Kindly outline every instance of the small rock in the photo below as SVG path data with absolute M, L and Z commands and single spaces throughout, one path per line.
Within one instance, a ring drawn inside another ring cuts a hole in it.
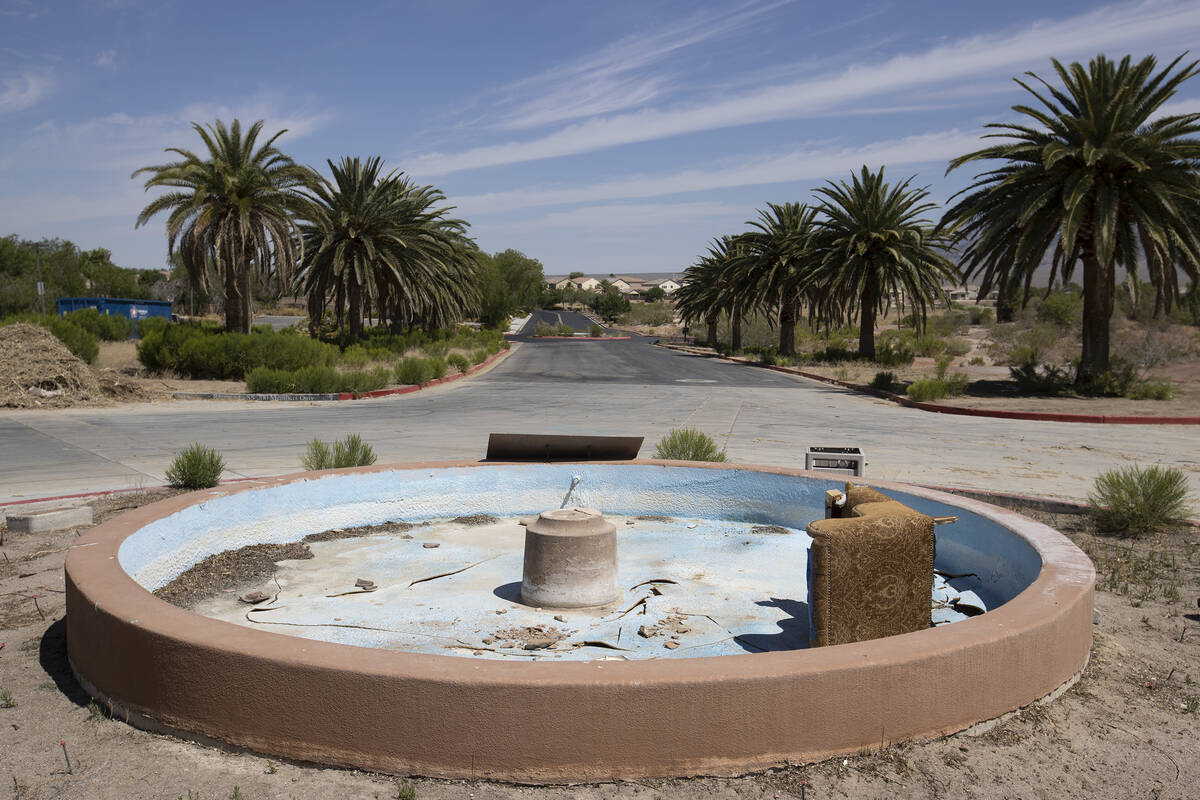
M 242 595 L 237 599 L 241 602 L 249 604 L 257 604 L 269 599 L 271 596 L 259 590 L 256 590 Z
M 484 655 L 484 651 L 475 650 L 477 651 L 473 651 L 473 655 L 477 656 L 481 656 Z
M 555 617 L 554 615 L 554 620 L 565 623 L 566 621 L 563 615 L 556 615 Z
M 680 643 L 678 641 L 670 640 L 664 643 L 664 646 L 666 649 L 673 650 L 679 647 Z
M 687 627 L 679 627 L 675 630 L 677 634 L 684 634 L 689 633 L 691 629 Z
M 632 526 L 636 523 L 632 520 L 627 520 L 625 525 Z
M 483 638 L 482 642 L 489 645 L 493 643 L 495 641 L 494 637 L 488 636 L 490 637 L 487 637 Z
M 494 612 L 498 615 L 506 614 L 507 610 L 505 609 L 501 609 Z
M 554 644 L 555 640 L 550 638 L 530 638 L 524 645 L 524 649 L 528 651 L 535 650 L 545 649 L 550 647 Z
M 368 591 L 372 591 L 376 589 L 376 585 L 373 581 L 366 579 L 360 578 L 355 581 L 355 586 Z
M 427 549 L 431 549 L 438 548 L 441 544 L 437 542 L 425 542 L 422 546 Z
M 1100 624 L 1101 616 L 1100 612 L 1097 610 L 1093 610 L 1093 624 L 1096 625 Z
M 655 632 L 651 631 L 644 625 L 641 625 L 638 630 L 638 635 L 644 638 L 649 638 L 654 635 Z

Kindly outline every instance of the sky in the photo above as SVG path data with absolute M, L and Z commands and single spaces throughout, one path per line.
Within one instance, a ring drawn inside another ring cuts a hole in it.
M 262 119 L 284 153 L 327 174 L 326 159 L 377 155 L 421 184 L 438 186 L 483 250 L 518 249 L 543 262 L 546 274 L 675 272 L 693 263 L 714 236 L 741 232 L 767 202 L 811 201 L 813 189 L 865 165 L 929 188 L 933 202 L 944 205 L 977 171 L 969 167 L 946 174 L 947 160 L 983 146 L 984 124 L 1015 119 L 1011 106 L 1032 98 L 1012 80 L 1028 70 L 1053 80 L 1052 62 L 1153 54 L 1164 64 L 1200 42 L 1200 2 L 1169 0 L 1104 3 L 1017 0 L 977 2 L 765 0 L 758 2 L 407 0 L 403 2 L 195 2 L 116 0 L 80 3 L 0 0 L 0 235 L 67 238 L 86 249 L 106 247 L 120 266 L 160 269 L 166 262 L 165 216 L 135 230 L 136 214 L 153 196 L 131 172 L 174 159 L 167 147 L 201 148 L 191 123 Z M 1200 77 L 1185 83 L 1167 112 L 1200 111 Z

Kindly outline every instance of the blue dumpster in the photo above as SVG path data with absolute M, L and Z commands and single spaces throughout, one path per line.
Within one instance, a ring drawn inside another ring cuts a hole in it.
M 101 297 L 60 297 L 57 301 L 57 311 L 61 317 L 73 311 L 85 308 L 96 308 L 101 315 L 118 315 L 131 319 L 134 323 L 134 335 L 137 336 L 137 321 L 149 317 L 164 317 L 169 321 L 172 317 L 172 301 L 167 301 Z

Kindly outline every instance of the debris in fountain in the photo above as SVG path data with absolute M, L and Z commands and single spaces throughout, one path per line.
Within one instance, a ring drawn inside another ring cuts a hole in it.
M 750 529 L 750 534 L 760 534 L 771 535 L 790 534 L 790 530 L 782 526 L 773 525 L 756 525 Z
M 456 517 L 449 521 L 453 522 L 451 523 L 468 526 L 478 526 L 495 524 L 500 521 L 498 517 L 489 514 L 480 513 Z

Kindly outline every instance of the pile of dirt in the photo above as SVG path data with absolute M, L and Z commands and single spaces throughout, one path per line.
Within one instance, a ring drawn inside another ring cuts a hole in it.
M 105 403 L 105 397 L 91 369 L 45 328 L 33 324 L 19 323 L 0 328 L 0 387 L 0 407 L 23 408 L 58 408 Z

